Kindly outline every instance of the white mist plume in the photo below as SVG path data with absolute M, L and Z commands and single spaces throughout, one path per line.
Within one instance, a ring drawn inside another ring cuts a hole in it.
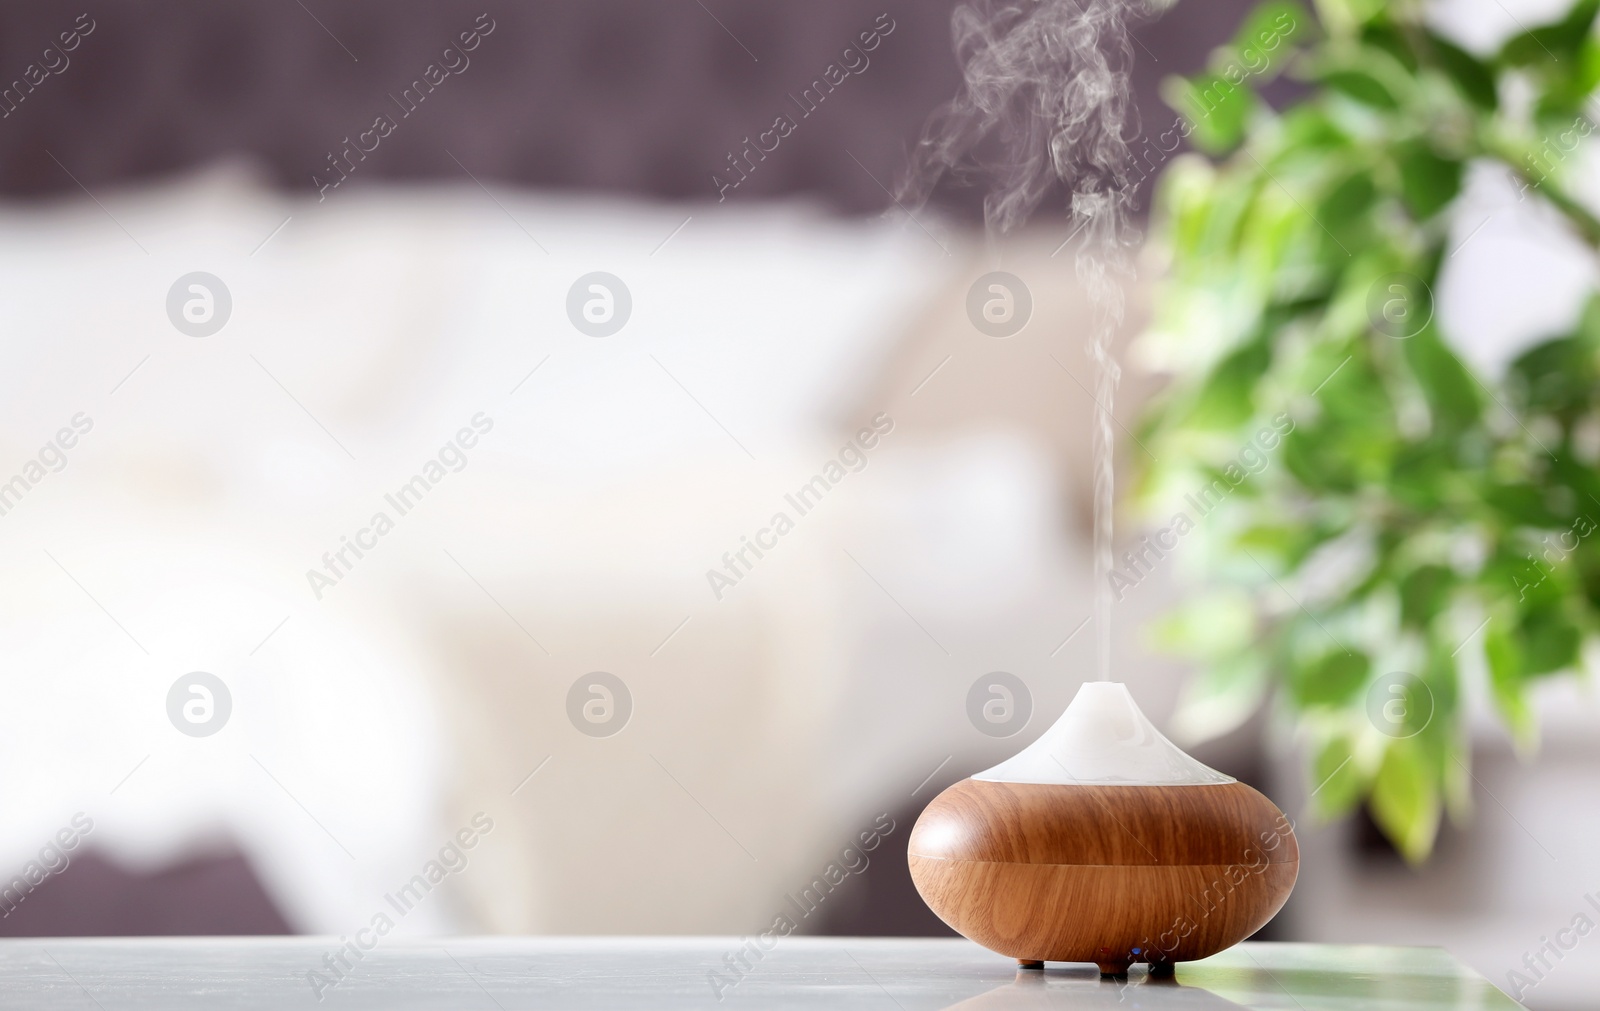
M 1120 372 L 1110 346 L 1124 313 L 1123 279 L 1131 274 L 1130 251 L 1139 238 L 1130 220 L 1136 186 L 1129 141 L 1137 132 L 1137 115 L 1131 101 L 1129 24 L 1148 10 L 1140 0 L 976 0 L 955 10 L 952 22 L 956 54 L 965 78 L 962 93 L 934 115 L 914 150 L 900 202 L 921 206 L 943 176 L 966 178 L 976 173 L 993 181 L 983 204 L 989 229 L 1003 234 L 1020 225 L 1058 181 L 1069 190 L 1074 229 L 1085 236 L 1075 256 L 1076 273 L 1094 307 L 1089 355 L 1096 369 L 1094 388 L 1098 412 L 1094 434 L 1095 614 L 1099 679 L 1110 680 L 1110 588 L 1114 486 L 1112 407 Z
M 993 180 L 983 205 L 990 228 L 1006 233 L 1026 219 L 1056 182 L 1063 181 L 1075 192 L 1113 193 L 1118 212 L 1130 207 L 1134 185 L 1129 140 L 1138 128 L 1129 78 L 1132 56 L 1128 24 L 1146 12 L 1137 0 L 975 0 L 956 9 L 951 19 L 955 50 L 965 79 L 962 93 L 934 114 L 910 158 L 910 170 L 898 196 L 920 206 L 946 173 L 964 180 L 977 173 Z

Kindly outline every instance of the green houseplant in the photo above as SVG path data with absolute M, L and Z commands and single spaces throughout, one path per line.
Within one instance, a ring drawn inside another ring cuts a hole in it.
M 1291 2 L 1263 4 L 1202 75 L 1167 82 L 1181 133 L 1203 154 L 1181 155 L 1163 170 L 1152 237 L 1166 259 L 1156 315 L 1140 351 L 1178 376 L 1145 419 L 1141 441 L 1151 449 L 1138 494 L 1158 522 L 1188 509 L 1183 560 L 1207 585 L 1162 626 L 1163 641 L 1200 662 L 1179 714 L 1193 736 L 1229 730 L 1271 697 L 1292 716 L 1311 749 L 1310 785 L 1317 811 L 1333 817 L 1362 803 L 1408 860 L 1429 855 L 1443 814 L 1464 818 L 1473 786 L 1464 727 L 1466 679 L 1478 673 L 1510 733 L 1524 750 L 1537 740 L 1526 694 L 1535 679 L 1581 673 L 1584 647 L 1600 627 L 1600 377 L 1600 303 L 1592 304 L 1571 330 L 1521 353 L 1503 376 L 1479 375 L 1463 361 L 1433 313 L 1431 292 L 1451 251 L 1452 213 L 1470 165 L 1511 174 L 1524 198 L 1544 203 L 1591 249 L 1600 244 L 1600 221 L 1565 188 L 1578 142 L 1595 127 L 1585 108 L 1600 78 L 1600 44 L 1591 34 L 1600 0 L 1583 0 L 1558 22 L 1526 27 L 1490 56 L 1471 55 L 1429 27 L 1416 0 L 1320 0 L 1314 14 Z M 1286 74 L 1301 96 L 1275 110 L 1258 97 L 1262 84 Z

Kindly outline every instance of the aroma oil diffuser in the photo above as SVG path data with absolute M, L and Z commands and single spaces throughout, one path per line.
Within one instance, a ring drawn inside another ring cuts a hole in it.
M 962 935 L 1034 969 L 1048 961 L 1095 962 L 1104 974 L 1124 974 L 1131 963 L 1148 962 L 1153 972 L 1167 972 L 1175 962 L 1205 958 L 1246 938 L 1271 919 L 1287 899 L 1298 873 L 1298 846 L 1287 818 L 1259 792 L 1194 760 L 1156 731 L 1120 682 L 1087 682 L 1055 724 L 1032 745 L 1005 762 L 950 787 L 933 800 L 919 818 L 909 839 L 909 871 L 928 907 Z

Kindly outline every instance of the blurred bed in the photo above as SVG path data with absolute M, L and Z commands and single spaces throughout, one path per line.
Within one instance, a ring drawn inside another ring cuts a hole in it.
M 93 426 L 0 517 L 5 675 L 16 718 L 0 746 L 0 864 L 22 866 L 80 809 L 95 822 L 84 848 L 126 876 L 73 892 L 54 873 L 27 900 L 81 912 L 49 920 L 56 932 L 111 922 L 91 908 L 142 895 L 151 929 L 350 931 L 481 811 L 495 826 L 439 897 L 408 910 L 402 930 L 744 930 L 866 826 L 1014 745 L 976 732 L 961 708 L 972 680 L 1001 664 L 1035 685 L 1041 713 L 1063 704 L 1082 656 L 1081 491 L 1066 476 L 1082 454 L 1089 406 L 1074 384 L 1076 297 L 1056 284 L 1060 235 L 1052 223 L 1005 255 L 1038 275 L 1036 322 L 1009 343 L 975 338 L 957 311 L 973 270 L 995 257 L 967 229 L 977 192 L 953 190 L 916 222 L 832 218 L 880 208 L 917 125 L 955 86 L 946 4 L 841 0 L 760 8 L 618 0 L 489 12 L 453 3 L 294 5 L 147 0 L 94 14 L 42 79 L 24 73 L 73 21 L 43 3 L 0 11 L 0 58 L 26 80 L 0 119 L 0 296 L 7 308 L 0 451 L 19 468 L 73 418 Z M 865 66 L 724 201 L 709 180 L 729 152 L 866 29 L 892 23 Z M 894 428 L 720 600 L 711 579 L 873 417 Z M 481 43 L 339 187 L 317 191 L 329 155 L 475 25 Z M 616 337 L 583 337 L 563 311 L 574 278 L 601 269 L 626 280 L 634 315 Z M 1196 60 L 1229 24 L 1181 11 L 1148 29 L 1138 95 L 1153 104 L 1159 58 Z M 177 734 L 165 708 L 176 678 L 198 669 L 224 680 L 233 712 L 215 737 Z M 211 337 L 186 336 L 168 319 L 169 288 L 194 270 L 220 277 L 233 301 L 228 323 Z M 623 680 L 632 718 L 616 737 L 587 737 L 567 715 L 574 682 L 597 670 Z M 493 425 L 390 530 L 372 531 L 373 515 L 476 417 Z M 138 884 L 176 868 L 214 867 L 212 903 Z M 858 900 L 831 928 L 872 926 Z
M 762 917 L 900 786 L 909 794 L 943 757 L 923 748 L 930 684 L 958 690 L 977 675 L 962 637 L 1027 628 L 1026 666 L 1041 670 L 1062 619 L 1036 593 L 1061 584 L 1060 494 L 1048 448 L 1004 428 L 940 440 L 895 416 L 914 412 L 880 382 L 901 335 L 962 263 L 915 228 L 833 219 L 800 205 L 741 210 L 562 201 L 464 188 L 371 195 L 328 208 L 275 195 L 227 168 L 92 204 L 7 212 L 2 297 L 18 332 L 51 335 L 14 348 L 0 409 L 5 459 L 26 460 L 65 418 L 81 412 L 93 427 L 4 515 L 4 641 L 19 722 L 0 746 L 8 809 L 0 858 L 18 861 L 78 809 L 93 817 L 92 848 L 150 870 L 217 847 L 240 846 L 294 928 L 339 933 L 361 922 L 478 811 L 495 826 L 448 892 L 404 919 L 405 930 L 732 930 Z M 566 318 L 566 286 L 597 264 L 628 281 L 634 312 L 621 334 L 589 338 Z M 174 679 L 194 669 L 222 677 L 233 703 L 223 732 L 193 740 L 176 733 L 162 704 Z M 233 313 L 215 336 L 192 338 L 168 321 L 165 289 L 193 267 L 224 280 Z M 572 682 L 598 669 L 623 680 L 634 710 L 623 734 L 591 740 L 568 718 Z M 876 415 L 882 439 L 803 517 L 785 502 Z M 799 522 L 735 587 L 719 591 L 706 576 L 781 509 Z M 475 417 L 484 430 L 419 501 L 392 497 Z M 883 635 L 905 639 L 919 662 L 876 669 L 861 645 Z M 359 557 L 327 562 L 381 511 L 395 520 Z

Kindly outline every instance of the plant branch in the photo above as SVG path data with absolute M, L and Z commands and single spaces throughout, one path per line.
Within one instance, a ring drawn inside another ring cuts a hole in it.
M 1513 172 L 1529 186 L 1535 189 L 1549 202 L 1564 214 L 1592 248 L 1600 249 L 1600 219 L 1575 199 L 1559 187 L 1529 179 L 1527 175 L 1513 167 Z
M 1519 165 L 1514 153 L 1506 143 L 1491 141 L 1484 144 L 1485 151 L 1506 166 L 1513 176 L 1522 182 L 1524 191 L 1532 189 L 1563 214 L 1586 242 L 1595 249 L 1600 250 L 1600 218 L 1549 178 L 1534 178 L 1526 168 Z

